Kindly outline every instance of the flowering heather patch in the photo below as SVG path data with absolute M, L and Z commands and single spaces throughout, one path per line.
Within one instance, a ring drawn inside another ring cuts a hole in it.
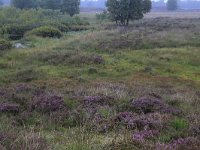
M 200 91 L 196 91 L 196 94 L 199 98 L 200 96 Z
M 95 131 L 102 132 L 106 132 L 113 127 L 114 124 L 113 119 L 113 114 L 115 113 L 111 107 L 107 105 L 103 106 L 101 106 L 95 105 L 97 106 L 92 106 L 81 108 L 82 112 L 83 114 L 84 112 L 84 116 L 82 116 L 83 122 L 86 124 L 87 128 L 91 130 L 92 129 Z
M 119 113 L 115 119 L 115 123 L 119 124 L 123 124 L 124 125 L 128 128 L 132 129 L 136 129 L 136 128 L 141 130 L 145 129 L 149 129 L 149 130 L 153 129 L 157 129 L 158 130 L 162 128 L 163 128 L 163 126 L 162 121 L 155 117 L 157 115 L 152 114 L 144 115 L 146 114 L 142 115 L 139 115 L 134 113 L 128 112 L 121 112 L 123 113 Z
M 88 96 L 84 97 L 84 104 L 87 106 L 99 105 L 102 106 L 107 105 L 111 105 L 113 103 L 114 99 L 113 97 L 107 96 Z
M 4 140 L 5 140 L 6 136 L 4 133 L 0 132 L 0 142 Z
M 6 92 L 3 88 L 0 88 L 0 97 L 4 96 Z
M 190 132 L 193 136 L 199 136 L 200 138 L 200 124 L 195 124 L 191 126 L 189 130 Z
M 92 56 L 92 59 L 95 64 L 103 64 L 104 62 L 104 60 L 102 56 L 101 56 L 96 55 Z
M 150 95 L 148 96 L 151 96 L 155 98 L 161 99 L 162 97 L 159 95 L 153 92 L 148 94 Z
M 95 118 L 91 118 L 91 121 L 92 122 L 88 121 L 90 125 L 89 124 L 90 128 L 91 128 L 95 130 L 96 131 L 101 132 L 105 132 L 109 130 L 111 126 L 108 119 L 106 119 L 99 114 L 97 114 L 93 117 Z
M 133 140 L 139 142 L 143 142 L 145 139 L 153 137 L 159 133 L 159 131 L 157 130 L 142 130 L 144 131 L 140 131 L 133 134 Z
M 176 140 L 171 142 L 172 143 L 166 144 L 157 144 L 156 146 L 156 150 L 199 150 L 200 145 L 200 141 L 197 139 L 192 137 L 189 137 L 185 138 L 180 138 Z
M 33 88 L 33 87 L 27 84 L 23 83 L 19 84 L 18 84 L 14 86 L 16 92 L 27 92 L 32 90 Z
M 7 103 L 2 103 L 4 104 L 0 104 L 0 112 L 10 112 L 14 113 L 19 112 L 20 108 L 21 107 L 17 104 Z
M 34 93 L 35 91 L 36 93 L 36 89 L 33 87 L 29 85 L 24 83 L 19 83 L 21 84 L 13 84 L 10 86 L 6 88 L 0 88 L 0 99 L 2 99 L 4 101 L 10 101 L 10 100 L 15 103 L 20 104 L 20 105 L 26 103 L 26 101 L 30 99 L 30 97 L 32 97 Z
M 159 112 L 164 113 L 179 114 L 180 112 L 181 111 L 168 105 L 159 99 L 153 98 L 142 97 L 142 98 L 133 101 L 132 104 L 133 109 L 137 111 L 138 112 L 148 114 L 146 113 Z
M 64 108 L 65 104 L 64 105 L 64 100 L 62 96 L 54 95 L 56 94 L 46 93 L 42 93 L 44 94 L 40 94 L 34 97 L 32 102 L 31 105 L 31 109 L 36 110 L 43 112 L 50 112 L 59 110 L 63 108 Z

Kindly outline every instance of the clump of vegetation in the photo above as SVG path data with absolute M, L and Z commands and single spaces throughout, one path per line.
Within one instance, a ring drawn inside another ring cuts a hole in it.
M 0 27 L 2 34 L 1 32 L 2 36 L 5 36 L 9 38 L 7 39 L 14 40 L 18 40 L 22 38 L 23 38 L 24 34 L 28 31 L 31 30 L 36 27 L 40 25 L 33 24 L 29 25 L 20 25 L 13 23 L 15 24 L 11 24 L 5 25 L 1 28 Z
M 111 105 L 109 104 L 113 103 L 114 100 L 113 97 L 105 96 L 86 96 L 83 101 L 84 101 L 84 105 L 88 106 L 99 105 Z
M 31 103 L 31 109 L 34 110 L 40 111 L 45 113 L 46 111 L 47 113 L 50 112 L 57 111 L 63 109 L 65 106 L 64 102 L 63 97 L 53 94 L 49 93 L 42 93 L 34 97 Z
M 94 55 L 88 54 L 88 55 L 81 52 L 68 51 L 60 50 L 62 51 L 57 51 L 53 50 L 55 51 L 49 51 L 49 52 L 47 55 L 46 52 L 35 55 L 37 56 L 30 59 L 38 59 L 38 60 L 47 64 L 55 65 L 64 64 L 68 64 L 76 66 L 88 65 L 93 64 L 97 65 L 104 64 L 105 61 L 103 57 L 99 55 Z
M 158 144 L 156 148 L 159 149 L 175 149 L 179 150 L 184 149 L 191 149 L 196 150 L 198 149 L 200 145 L 200 141 L 197 139 L 192 137 L 188 137 L 186 138 L 180 138 L 171 142 L 170 144 Z
M 0 39 L 0 50 L 6 50 L 11 48 L 12 46 L 12 45 L 9 41 Z
M 137 100 L 133 100 L 132 105 L 133 109 L 141 113 L 150 113 L 154 112 L 169 113 L 176 114 L 180 113 L 180 110 L 179 110 L 167 105 L 167 104 L 162 101 L 158 99 L 155 99 L 143 97 L 144 98 L 141 98 Z
M 140 131 L 133 134 L 133 140 L 140 142 L 146 141 L 145 140 L 153 137 L 159 133 L 157 130 L 143 130 L 145 131 Z
M 46 26 L 41 26 L 43 27 L 36 28 L 27 33 L 29 35 L 34 35 L 42 37 L 56 38 L 60 38 L 62 35 L 61 31 L 55 28 Z
M 20 106 L 18 104 L 4 103 L 2 104 L 0 104 L 0 112 L 10 112 L 14 113 L 19 112 Z
M 12 80 L 16 80 L 24 82 L 29 82 L 33 80 L 35 80 L 41 77 L 42 75 L 42 73 L 34 70 L 35 69 L 24 69 L 20 70 L 17 72 L 15 77 L 10 77 L 14 79 Z
M 188 124 L 186 120 L 181 118 L 175 118 L 171 123 L 171 125 L 174 129 L 178 130 L 182 130 L 187 128 L 188 126 Z
M 116 125 L 124 125 L 126 128 L 131 129 L 148 130 L 155 130 L 159 131 L 160 130 L 166 125 L 163 123 L 168 120 L 167 117 L 164 114 L 163 116 L 159 114 L 155 113 L 140 115 L 135 113 L 129 112 L 121 112 L 115 117 L 114 121 L 115 120 Z M 164 121 L 164 118 L 167 119 L 167 120 Z

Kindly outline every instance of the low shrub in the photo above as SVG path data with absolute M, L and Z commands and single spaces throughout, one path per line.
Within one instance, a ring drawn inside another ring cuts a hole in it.
M 9 41 L 5 40 L 0 40 L 0 50 L 6 50 L 11 48 L 12 46 L 12 45 Z
M 58 38 L 62 37 L 62 34 L 60 30 L 56 28 L 47 26 L 41 26 L 43 27 L 36 28 L 32 30 L 29 32 L 28 31 L 28 35 L 34 35 L 42 37 Z
M 93 67 L 90 67 L 88 70 L 89 75 L 90 74 L 94 74 L 98 73 L 97 69 Z
M 165 123 L 164 122 L 169 118 L 168 116 L 154 113 L 150 114 L 146 114 L 140 115 L 130 112 L 121 112 L 115 116 L 114 121 L 116 125 L 124 126 L 129 129 L 137 129 L 142 130 L 146 129 L 151 130 L 153 129 L 160 130 L 163 128 Z
M 7 35 L 8 38 L 12 40 L 18 40 L 22 38 L 23 38 L 24 34 L 28 31 L 31 30 L 36 27 L 40 25 L 35 24 L 27 25 L 17 25 L 13 24 L 15 25 L 7 25 L 2 28 L 2 33 L 3 35 Z
M 62 32 L 68 32 L 70 30 L 68 26 L 61 23 L 54 23 L 56 24 L 52 24 L 51 26 L 58 29 Z
M 171 142 L 172 143 L 164 144 L 160 144 L 160 143 L 156 145 L 156 150 L 164 150 L 162 149 L 169 150 L 173 150 L 171 149 L 176 150 L 198 150 L 200 145 L 200 141 L 197 139 L 193 137 L 188 137 L 186 138 L 180 138 L 176 140 Z
M 133 135 L 133 140 L 140 142 L 142 142 L 146 139 L 151 138 L 158 134 L 160 132 L 156 130 L 142 130 L 144 131 L 135 132 Z
M 91 106 L 98 105 L 102 106 L 106 105 L 110 105 L 114 102 L 114 98 L 109 96 L 85 96 L 83 102 L 84 100 L 84 105 L 87 106 Z
M 63 96 L 62 98 L 61 96 L 49 93 L 43 93 L 41 94 L 40 94 L 34 97 L 31 103 L 31 108 L 32 110 L 36 110 L 40 112 L 52 112 L 57 111 L 65 107 Z
M 186 120 L 181 118 L 175 118 L 171 123 L 171 125 L 174 129 L 178 130 L 182 130 L 187 128 L 188 126 L 188 124 Z
M 5 103 L 1 104 L 0 105 L 0 112 L 13 112 L 14 113 L 19 112 L 19 107 L 21 107 L 17 104 Z
M 148 113 L 159 112 L 164 113 L 179 114 L 180 112 L 181 111 L 177 109 L 168 105 L 164 102 L 162 100 L 155 98 L 151 98 L 143 97 L 136 100 L 133 100 L 132 105 L 132 107 L 134 111 L 147 114 Z
M 104 64 L 105 62 L 104 58 L 102 56 L 98 55 L 94 55 L 84 54 L 81 52 L 67 51 L 63 51 L 64 50 L 60 51 L 50 51 L 48 54 L 45 52 L 40 53 L 34 57 L 31 57 L 30 60 L 34 59 L 34 60 L 36 59 L 42 62 L 53 65 L 68 64 L 76 66 L 88 65 L 93 64 L 97 65 Z
M 29 81 L 35 80 L 41 77 L 42 75 L 42 73 L 34 70 L 32 69 L 28 69 L 26 70 L 22 70 L 18 71 L 16 75 L 13 79 L 16 80 L 26 82 L 31 82 Z
M 80 25 L 72 25 L 74 26 L 69 26 L 69 30 L 72 31 L 80 31 L 89 30 L 90 28 L 91 27 Z

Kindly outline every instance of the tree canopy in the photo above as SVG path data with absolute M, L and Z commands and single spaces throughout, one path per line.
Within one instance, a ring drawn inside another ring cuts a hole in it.
M 40 0 L 39 2 L 39 6 L 46 9 L 52 9 L 53 10 L 60 9 L 62 1 L 63 0 Z
M 117 23 L 119 23 L 123 25 L 128 25 L 130 20 L 135 20 L 143 18 L 143 15 L 151 10 L 151 0 L 108 0 L 106 3 L 106 5 L 108 9 L 109 15 L 110 13 L 110 18 Z
M 178 8 L 178 1 L 176 0 L 168 0 L 167 3 L 167 9 L 170 11 L 176 11 Z
M 61 12 L 66 13 L 67 13 L 71 16 L 72 16 L 79 13 L 80 9 L 79 8 L 80 4 L 80 0 L 63 0 L 61 8 Z
M 35 8 L 40 7 L 46 9 L 59 10 L 64 13 L 68 13 L 71 17 L 72 16 L 79 13 L 80 9 L 79 8 L 80 4 L 80 0 L 12 0 L 12 5 L 17 8 L 24 9 Z
M 38 1 L 36 0 L 12 0 L 12 5 L 17 8 L 23 9 L 34 8 L 38 7 Z

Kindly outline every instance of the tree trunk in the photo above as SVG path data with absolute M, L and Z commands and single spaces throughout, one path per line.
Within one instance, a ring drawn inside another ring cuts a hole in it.
M 130 25 L 129 24 L 129 19 L 127 18 L 126 22 L 126 26 Z

